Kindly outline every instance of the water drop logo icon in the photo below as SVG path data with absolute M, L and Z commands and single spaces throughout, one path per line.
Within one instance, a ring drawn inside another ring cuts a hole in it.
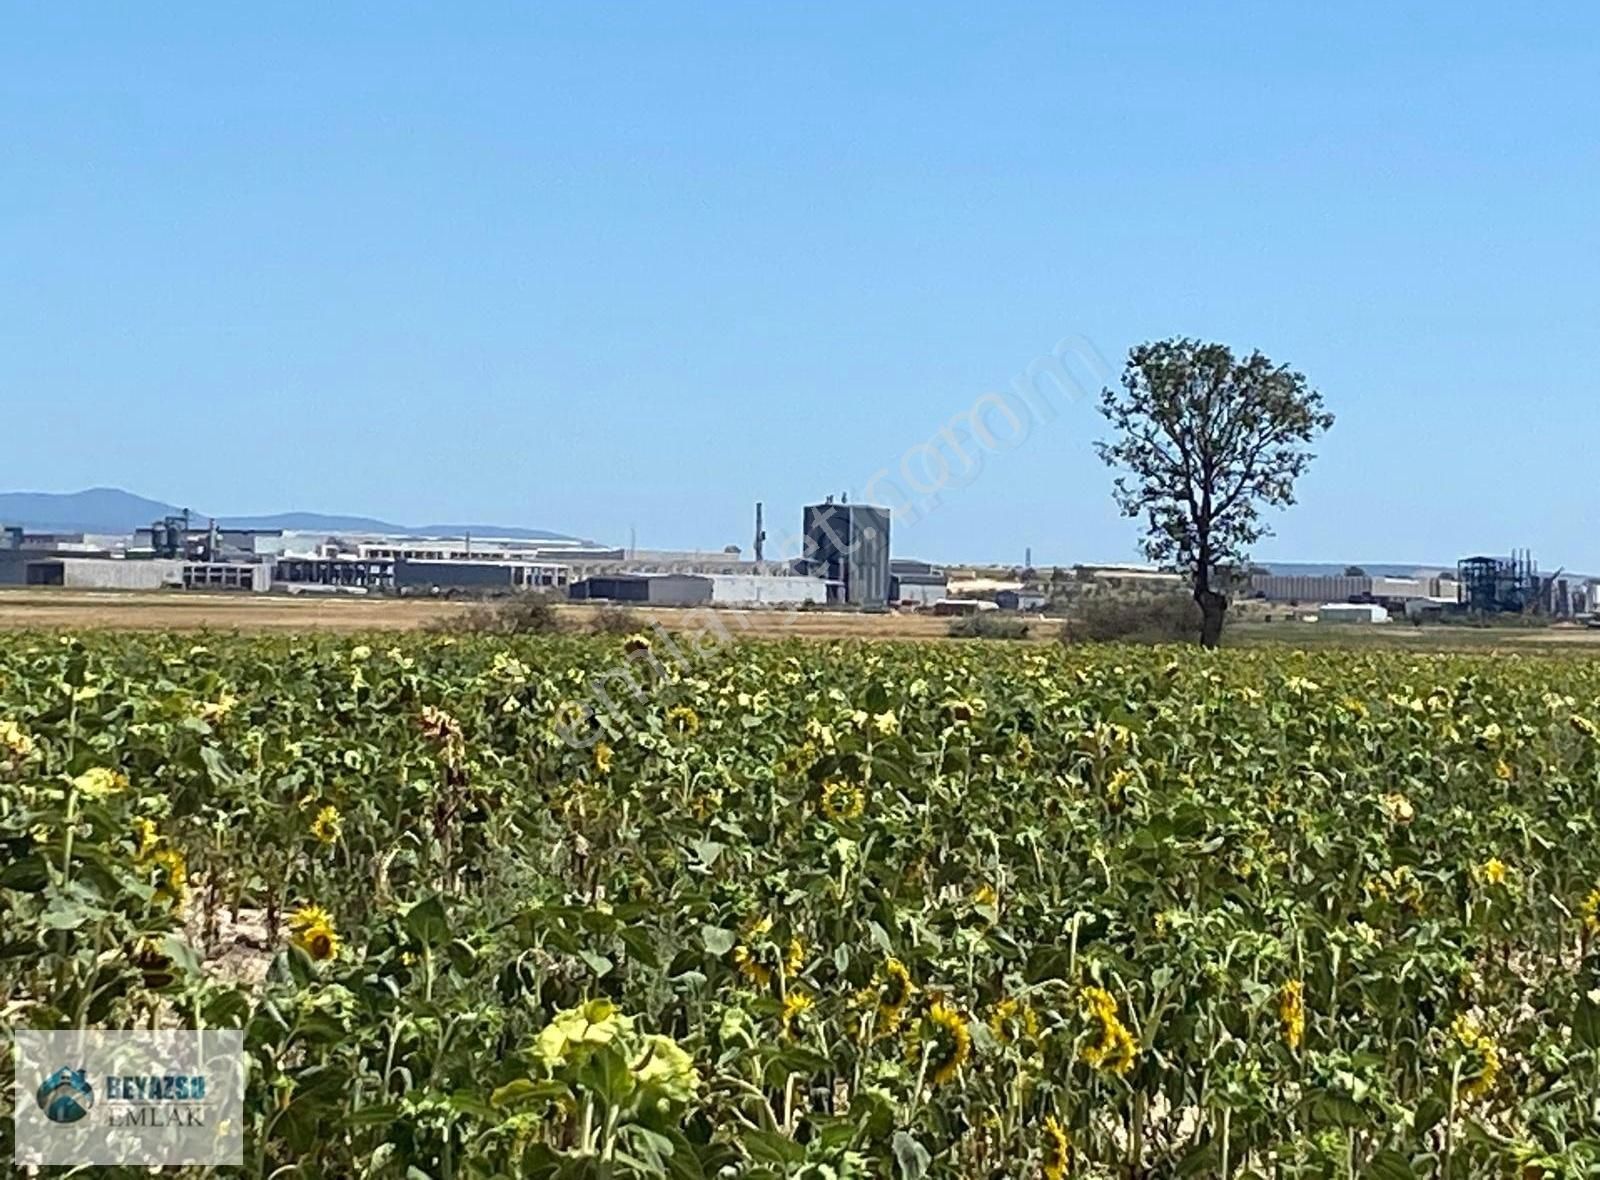
M 62 1124 L 74 1123 L 85 1117 L 94 1105 L 94 1093 L 85 1070 L 64 1067 L 51 1074 L 40 1086 L 36 1095 L 39 1106 L 51 1121 Z

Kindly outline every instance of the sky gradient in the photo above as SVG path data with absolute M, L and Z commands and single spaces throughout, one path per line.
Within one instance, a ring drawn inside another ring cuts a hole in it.
M 1600 8 L 1557 4 L 1524 11 L 1485 5 L 878 5 L 432 6 L 389 4 L 261 8 L 92 4 L 12 6 L 0 42 L 0 376 L 0 489 L 66 491 L 103 483 L 228 515 L 302 509 L 406 519 L 483 519 L 667 548 L 749 545 L 751 502 L 765 500 L 772 532 L 796 525 L 802 502 L 864 486 L 1068 337 L 1092 343 L 1115 371 L 1133 343 L 1179 333 L 1257 349 L 1306 373 L 1338 418 L 1292 508 L 1255 552 L 1260 560 L 1452 561 L 1466 553 L 1532 547 L 1542 566 L 1600 570 L 1600 538 L 1590 526 L 1600 420 L 1593 361 L 1600 352 Z M 896 532 L 896 553 L 945 560 L 1132 560 L 1138 548 L 1090 444 L 1103 428 L 1087 399 L 1068 404 Z

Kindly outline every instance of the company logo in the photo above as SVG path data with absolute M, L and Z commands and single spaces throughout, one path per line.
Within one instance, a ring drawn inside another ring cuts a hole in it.
M 62 1067 L 47 1077 L 38 1089 L 36 1096 L 38 1104 L 50 1121 L 61 1124 L 75 1123 L 86 1116 L 95 1103 L 94 1092 L 85 1069 Z

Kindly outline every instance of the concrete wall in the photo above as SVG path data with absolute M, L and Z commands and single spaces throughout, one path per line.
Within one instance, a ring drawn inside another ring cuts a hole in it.
M 713 604 L 732 606 L 794 606 L 810 603 L 825 603 L 827 599 L 827 583 L 819 578 L 747 575 L 714 575 L 709 578 L 711 585 L 711 600 Z
M 65 557 L 33 554 L 28 566 L 27 581 L 29 585 L 59 585 L 65 588 L 119 590 L 155 590 L 182 584 L 184 562 L 173 560 L 154 560 Z
M 704 605 L 712 601 L 712 582 L 710 576 L 671 574 L 648 578 L 648 602 L 653 605 L 678 606 Z

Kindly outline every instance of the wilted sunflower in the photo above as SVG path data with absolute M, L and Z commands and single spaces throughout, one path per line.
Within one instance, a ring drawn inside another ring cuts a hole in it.
M 328 911 L 319 906 L 309 905 L 295 911 L 288 920 L 291 942 L 316 961 L 327 961 L 337 957 L 340 947 L 340 940 Z
M 35 748 L 33 740 L 17 723 L 9 720 L 0 720 L 0 748 L 15 758 L 24 758 L 31 754 Z
M 668 725 L 675 729 L 680 735 L 692 735 L 699 731 L 701 724 L 701 719 L 693 708 L 686 706 L 677 706 L 668 711 L 666 718 Z
M 812 997 L 802 991 L 796 989 L 788 991 L 784 998 L 781 1020 L 781 1025 L 784 1036 L 791 1039 L 795 1036 L 797 1022 L 815 1005 Z
M 1591 934 L 1600 934 L 1600 888 L 1595 888 L 1588 893 L 1581 904 L 1579 911 L 1586 931 Z
M 1298 1049 L 1302 1043 L 1305 1029 L 1304 982 L 1295 978 L 1284 983 L 1278 992 L 1278 1011 L 1284 1042 L 1292 1049 Z
M 623 644 L 623 649 L 626 654 L 631 655 L 638 653 L 649 653 L 652 649 L 652 642 L 649 637 L 641 633 L 635 633 L 627 638 Z
M 941 1000 L 932 1004 L 928 1012 L 928 1021 L 935 1036 L 928 1061 L 930 1079 L 934 1085 L 943 1085 L 953 1080 L 971 1055 L 971 1038 L 966 1021 L 959 1012 Z
M 898 1027 L 916 991 L 916 987 L 906 966 L 896 958 L 890 958 L 884 964 L 876 994 L 878 1036 L 890 1036 Z
M 95 767 L 77 776 L 73 781 L 73 786 L 82 794 L 92 799 L 103 799 L 128 789 L 129 781 L 125 775 L 104 767 Z
M 342 816 L 338 808 L 332 805 L 325 805 L 319 811 L 310 826 L 311 835 L 321 844 L 330 845 L 338 841 L 342 833 Z
M 1046 1180 L 1064 1180 L 1071 1160 L 1071 1143 L 1066 1129 L 1055 1115 L 1047 1115 L 1043 1124 L 1043 1151 L 1042 1170 Z
M 1485 885 L 1496 886 L 1506 885 L 1509 874 L 1508 866 L 1497 857 L 1492 857 L 1478 867 L 1477 872 L 1478 877 Z
M 822 785 L 821 808 L 828 820 L 836 821 L 854 819 L 862 815 L 865 807 L 865 795 L 861 788 L 851 783 L 837 780 L 828 780 Z
M 157 826 L 153 820 L 142 816 L 133 818 L 131 825 L 136 845 L 136 861 L 142 862 L 149 858 L 159 845 L 160 841 Z
M 1011 997 L 1004 997 L 992 1007 L 987 1023 L 991 1033 L 1001 1044 L 1011 1044 L 1025 1040 L 1031 1042 L 1038 1040 L 1040 1029 L 1039 1018 L 1031 1005 Z
M 604 742 L 596 743 L 593 752 L 593 760 L 596 771 L 601 774 L 607 774 L 611 770 L 613 755 L 612 748 Z
M 423 706 L 419 723 L 426 737 L 440 743 L 455 743 L 463 740 L 463 732 L 459 722 L 448 713 L 433 706 Z
M 1138 1047 L 1130 1032 L 1119 1019 L 1117 1001 L 1103 987 L 1084 987 L 1080 993 L 1080 1004 L 1085 1015 L 1097 1024 L 1098 1037 L 1094 1042 L 1085 1046 L 1081 1053 L 1082 1059 L 1093 1068 L 1106 1070 L 1119 1075 L 1126 1074 L 1137 1061 Z
M 161 877 L 157 889 L 157 897 L 168 901 L 175 906 L 181 905 L 188 895 L 188 873 L 186 860 L 182 852 L 175 849 L 162 847 L 156 849 L 147 856 L 147 863 L 161 868 Z
M 1498 1045 L 1471 1014 L 1463 1013 L 1454 1018 L 1450 1032 L 1462 1055 L 1463 1066 L 1458 1094 L 1464 1102 L 1473 1102 L 1487 1094 L 1493 1088 L 1501 1068 L 1501 1060 Z

